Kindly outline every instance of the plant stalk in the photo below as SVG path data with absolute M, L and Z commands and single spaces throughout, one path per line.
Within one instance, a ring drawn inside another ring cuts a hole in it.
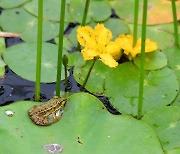
M 85 79 L 83 84 L 80 89 L 81 90 L 83 90 L 83 87 L 84 89 L 88 80 L 92 70 L 97 59 L 95 58 L 93 61 L 91 66 Z
M 39 101 L 40 99 L 40 90 L 41 74 L 41 65 L 42 49 L 42 39 L 43 23 L 43 0 L 38 0 L 38 26 L 37 41 L 37 52 L 36 67 L 36 76 L 35 91 L 35 101 Z
M 65 14 L 66 0 L 61 0 L 61 5 L 60 20 L 59 35 L 59 40 L 58 51 L 58 55 L 57 70 L 56 86 L 56 96 L 59 96 L 60 98 L 60 90 L 61 80 L 61 76 L 62 60 L 63 44 L 64 27 Z
M 174 27 L 174 31 L 175 45 L 177 45 L 179 48 L 179 42 L 178 29 L 178 22 L 177 18 L 176 7 L 175 0 L 171 0 L 172 7 L 173 19 Z
M 135 46 L 137 41 L 138 26 L 138 19 L 139 5 L 139 0 L 135 0 L 134 13 L 134 21 L 133 34 L 133 46 Z
M 65 91 L 67 91 L 68 82 L 67 75 L 67 65 L 64 66 L 65 76 Z
M 147 8 L 148 0 L 144 0 L 143 13 L 142 29 L 142 33 L 141 36 L 142 40 L 141 47 L 140 64 L 140 71 L 139 86 L 139 91 L 138 106 L 138 110 L 137 119 L 141 119 L 142 115 L 143 100 L 144 90 L 144 80 L 145 72 L 144 68 L 145 62 L 145 46 L 146 32 L 146 28 L 147 12 Z
M 90 0 L 86 0 L 85 6 L 84 10 L 83 17 L 82 21 L 81 26 L 85 26 L 86 25 L 86 21 L 89 8 L 90 2 Z M 77 51 L 80 51 L 80 44 L 78 43 L 77 47 Z
M 67 70 L 68 72 L 67 68 L 68 62 L 68 58 L 65 54 L 63 57 L 63 60 L 64 69 L 65 77 L 65 81 L 64 79 L 65 83 L 64 85 L 65 87 L 65 92 L 67 92 L 68 83 Z

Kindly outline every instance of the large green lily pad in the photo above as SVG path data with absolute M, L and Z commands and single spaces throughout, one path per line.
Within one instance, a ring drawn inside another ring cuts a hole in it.
M 127 114 L 137 115 L 138 94 L 139 88 L 139 69 L 130 62 L 128 62 L 120 65 L 115 69 L 109 72 L 109 74 L 106 80 L 105 87 L 106 91 L 105 92 L 106 94 L 110 99 L 113 105 L 121 112 Z M 165 68 L 158 70 L 154 71 L 146 72 L 144 83 L 144 94 L 143 113 L 144 113 L 151 109 L 170 104 L 175 98 L 178 93 L 179 89 L 179 83 L 176 76 L 173 71 L 166 67 Z
M 4 10 L 2 13 L 0 17 L 0 25 L 4 32 L 5 31 L 10 32 L 21 33 L 28 27 L 32 25 L 36 22 L 36 18 L 31 15 L 28 13 L 22 8 L 14 8 L 16 9 Z
M 93 93 L 97 95 L 104 95 L 105 85 L 105 79 L 107 78 L 109 69 L 108 66 L 107 66 L 100 61 L 98 60 L 96 61 L 89 78 L 87 83 L 85 87 L 88 90 Z M 81 84 L 81 85 L 83 84 L 86 77 L 88 73 L 90 66 L 91 68 L 92 61 L 87 61 L 85 66 L 84 64 L 82 67 L 75 65 L 74 70 L 74 76 L 77 82 Z
M 14 7 L 18 7 L 28 2 L 29 1 L 31 0 L 0 0 L 0 7 L 1 7 L 5 9 L 14 8 Z
M 172 1 L 166 0 L 152 0 L 148 2 L 147 19 L 147 24 L 151 25 L 158 24 L 169 23 L 173 21 L 172 15 L 171 2 Z M 133 0 L 123 0 L 121 1 L 116 1 L 115 8 L 116 13 L 123 19 L 131 23 L 133 23 L 134 19 L 134 11 L 135 1 Z M 143 5 L 143 1 L 140 1 L 139 10 L 139 22 L 141 25 L 142 21 L 142 15 Z M 178 11 L 180 7 L 180 3 L 178 0 L 176 3 L 176 7 Z M 180 13 L 177 11 L 177 18 L 180 19 Z
M 172 68 L 177 76 L 178 78 L 179 83 L 180 81 L 180 60 L 179 62 L 180 54 L 180 48 L 176 47 L 171 47 L 173 48 L 168 48 L 162 51 L 166 54 L 168 61 L 168 66 Z M 174 102 L 173 105 L 180 106 L 180 93 L 179 93 Z
M 43 19 L 48 20 L 55 21 L 59 21 L 60 19 L 60 14 L 61 0 L 44 0 L 43 3 Z M 32 1 L 28 3 L 25 5 L 24 6 L 25 10 L 32 14 L 36 16 L 38 16 L 38 1 L 36 0 L 32 0 Z M 68 11 L 65 12 L 67 13 L 66 14 L 65 20 L 68 21 Z M 67 9 L 67 5 L 66 8 L 67 11 Z
M 35 81 L 36 71 L 36 57 L 37 47 L 36 43 L 23 43 L 11 47 L 7 49 L 3 56 L 6 63 L 15 73 L 24 78 L 28 80 Z M 57 57 L 58 47 L 55 45 L 48 43 L 43 43 L 42 56 L 42 66 L 41 81 L 44 82 L 54 82 L 56 81 L 57 63 Z M 62 67 L 62 78 L 60 79 L 64 79 L 64 71 Z
M 111 114 L 107 112 L 101 102 L 96 98 L 88 94 L 83 93 L 80 93 L 70 96 L 62 118 L 60 121 L 50 126 L 44 127 L 35 125 L 29 118 L 27 113 L 29 108 L 30 108 L 35 104 L 39 104 L 41 103 L 29 102 L 19 102 L 6 106 L 0 108 L 0 131 L 1 129 L 0 140 L 1 144 L 0 153 L 12 153 L 17 154 L 22 153 L 37 154 L 44 154 L 49 153 L 43 149 L 43 146 L 50 144 L 60 144 L 63 149 L 63 154 L 75 153 L 84 154 L 84 153 L 88 154 L 95 153 L 93 154 L 116 153 L 125 153 L 130 154 L 134 153 L 143 154 L 147 153 L 152 154 L 163 154 L 160 144 L 157 137 L 152 129 L 148 125 L 141 121 L 139 121 L 128 116 L 116 116 Z M 14 115 L 12 117 L 8 117 L 5 113 L 6 110 L 10 110 L 14 112 Z
M 110 68 L 105 65 L 100 61 L 97 61 L 94 67 L 86 86 L 86 89 L 93 93 L 97 94 L 106 95 L 110 100 L 114 107 L 121 112 L 127 114 L 137 115 L 138 90 L 139 88 L 139 70 L 132 62 L 128 62 L 120 64 L 117 68 Z M 159 70 L 151 71 L 147 71 L 145 76 L 144 85 L 144 98 L 143 113 L 144 113 L 151 109 L 167 105 L 173 102 L 178 93 L 179 89 L 179 83 L 176 76 L 172 70 L 166 67 Z M 82 67 L 74 66 L 74 74 L 75 78 L 78 83 L 82 84 L 86 76 L 90 66 L 90 62 L 86 62 L 88 63 Z
M 165 48 L 170 47 L 174 45 L 174 35 L 173 37 L 172 33 L 168 32 L 167 31 L 163 29 L 161 25 L 157 25 L 155 26 L 147 26 L 147 38 L 151 39 L 151 40 L 156 42 L 158 46 L 158 48 L 162 50 L 163 49 L 167 49 Z M 138 26 L 138 37 L 141 37 L 141 34 L 142 26 Z M 133 25 L 131 24 L 129 24 L 130 30 L 131 28 L 131 33 L 133 33 Z M 169 43 L 164 43 L 167 42 Z
M 89 7 L 88 16 L 86 21 L 87 23 L 90 22 L 91 18 L 95 21 L 101 22 L 99 21 L 104 21 L 110 17 L 111 13 L 111 7 L 108 2 L 104 1 L 98 1 L 92 0 Z M 70 17 L 73 22 L 77 22 L 81 23 L 82 22 L 84 10 L 85 4 L 86 1 L 82 0 L 77 0 L 75 1 L 71 1 L 69 5 L 69 15 Z M 98 9 L 101 8 L 100 10 Z M 100 11 L 102 12 L 99 12 Z
M 44 21 L 43 24 L 43 41 L 47 41 L 53 38 L 57 37 L 57 36 L 59 32 L 59 23 L 50 22 L 48 21 Z M 37 22 L 34 22 L 33 24 L 28 27 L 27 28 L 21 35 L 21 38 L 26 41 L 31 42 L 37 42 L 37 31 L 38 27 Z M 65 27 L 67 27 L 67 24 L 65 24 Z
M 180 152 L 180 148 L 171 150 L 165 152 L 165 154 L 179 154 Z
M 68 66 L 73 67 L 73 66 L 77 66 L 81 67 L 85 65 L 86 63 L 86 62 L 83 58 L 82 54 L 80 52 L 76 51 L 77 52 L 74 52 L 70 54 L 68 54 Z
M 152 127 L 160 140 L 162 146 L 164 150 L 171 150 L 180 147 L 180 111 L 180 107 L 175 107 L 170 106 L 172 107 L 163 107 L 150 111 L 144 115 L 143 119 L 142 120 Z
M 153 70 L 160 69 L 166 66 L 167 64 L 167 59 L 164 53 L 163 52 L 155 51 L 156 52 L 146 53 L 145 60 L 145 69 L 148 70 Z M 139 55 L 133 59 L 134 63 L 139 67 L 140 65 L 140 55 Z

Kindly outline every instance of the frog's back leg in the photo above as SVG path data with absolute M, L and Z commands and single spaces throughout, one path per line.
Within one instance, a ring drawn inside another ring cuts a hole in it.
M 32 121 L 37 125 L 46 126 L 46 125 L 50 125 L 49 121 L 45 118 L 42 118 L 36 115 L 32 116 L 31 117 Z

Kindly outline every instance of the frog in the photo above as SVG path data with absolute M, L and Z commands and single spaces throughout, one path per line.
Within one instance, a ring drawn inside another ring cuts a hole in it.
M 44 126 L 51 125 L 51 124 L 56 122 L 60 120 L 63 114 L 65 105 L 66 105 L 67 99 L 61 97 L 55 96 L 53 98 L 43 104 L 38 106 L 36 105 L 31 108 L 28 112 L 31 119 L 36 125 Z

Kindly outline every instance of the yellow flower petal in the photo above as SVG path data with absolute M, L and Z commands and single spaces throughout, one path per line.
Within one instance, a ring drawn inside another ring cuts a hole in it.
M 96 49 L 97 43 L 96 45 L 95 36 L 94 30 L 90 27 L 88 26 L 80 27 L 82 26 L 78 27 L 77 32 L 77 38 L 81 46 L 86 47 L 88 47 L 92 49 Z
M 94 50 L 89 49 L 85 48 L 81 51 L 81 52 L 83 56 L 84 60 L 90 60 L 94 59 L 94 57 L 98 56 L 98 53 Z
M 107 53 L 106 54 L 102 54 L 100 55 L 100 59 L 102 62 L 110 67 L 117 67 L 118 65 L 118 63 L 114 60 L 113 56 Z
M 120 45 L 116 42 L 110 42 L 106 47 L 104 51 L 104 53 L 108 53 L 112 55 L 115 60 L 119 60 L 122 54 Z
M 119 43 L 120 47 L 123 49 L 125 54 L 128 55 L 133 49 L 133 37 L 130 35 L 123 35 L 125 34 L 121 35 L 114 41 L 118 43 Z
M 121 35 L 114 41 L 118 43 L 119 43 L 119 44 L 124 51 L 124 52 L 129 58 L 129 60 L 133 59 L 131 58 L 134 57 L 141 52 L 141 38 L 138 39 L 136 44 L 133 48 L 133 36 L 129 35 L 123 35 L 125 34 Z M 157 50 L 158 46 L 157 48 L 157 44 L 149 39 L 146 39 L 145 46 L 146 44 L 145 51 L 146 52 L 151 52 Z
M 111 31 L 106 28 L 105 28 L 103 24 L 97 24 L 97 26 L 95 28 L 94 32 L 96 36 L 96 41 L 98 45 L 98 48 L 101 52 L 105 47 L 109 42 L 110 42 L 112 38 L 112 34 Z
M 145 44 L 145 52 L 151 52 L 157 50 L 158 47 L 156 42 L 151 41 L 150 39 L 146 39 Z M 133 55 L 132 53 L 133 57 L 134 57 L 141 52 L 141 39 L 140 37 L 137 41 L 136 46 L 134 48 Z

